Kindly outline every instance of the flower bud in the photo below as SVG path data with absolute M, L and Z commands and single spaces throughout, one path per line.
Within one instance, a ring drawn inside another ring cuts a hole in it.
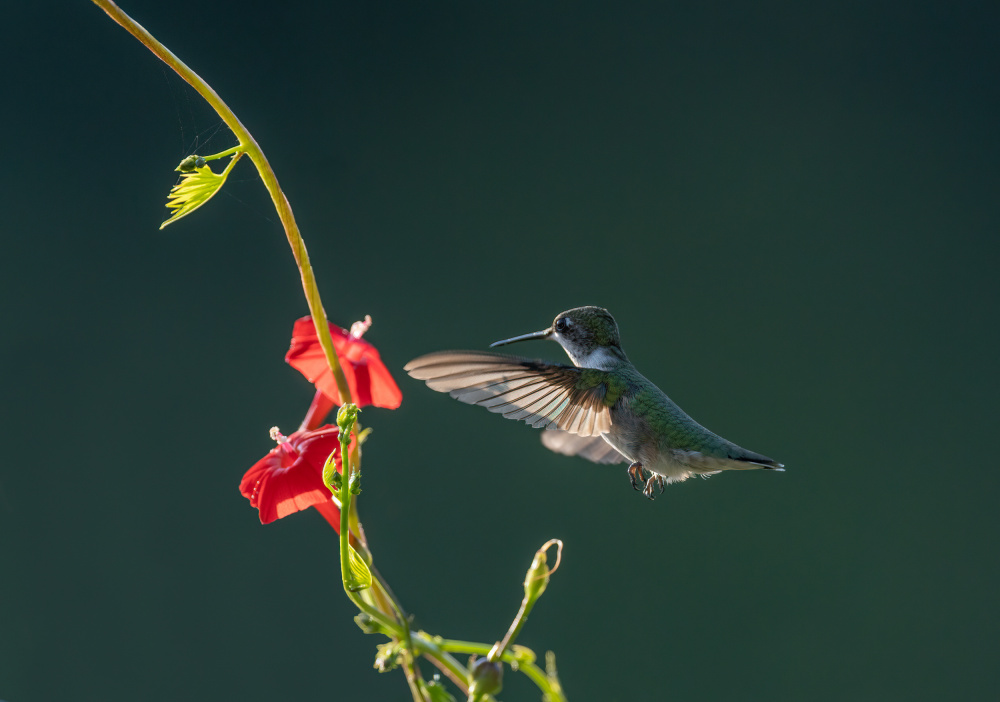
M 175 171 L 182 172 L 190 172 L 195 171 L 196 167 L 205 165 L 205 160 L 193 153 L 181 161 Z M 202 161 L 199 165 L 198 161 Z
M 469 700 L 479 700 L 488 695 L 495 695 L 501 691 L 502 685 L 503 668 L 501 663 L 491 661 L 487 658 L 478 658 L 471 664 L 471 682 L 469 688 Z
M 337 419 L 337 424 L 341 433 L 341 440 L 344 442 L 349 441 L 351 432 L 357 420 L 359 410 L 357 404 L 349 403 L 344 405 L 338 410 Z
M 525 597 L 528 601 L 534 601 L 543 593 L 546 588 L 549 581 L 549 576 L 550 570 L 548 567 L 546 554 L 544 549 L 540 549 L 536 553 L 533 559 L 531 566 L 527 572 L 524 583 Z

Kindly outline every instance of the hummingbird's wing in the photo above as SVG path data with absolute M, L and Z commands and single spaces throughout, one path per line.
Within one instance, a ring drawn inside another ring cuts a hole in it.
M 581 457 L 599 464 L 608 464 L 631 462 L 600 436 L 594 437 L 585 437 L 549 427 L 541 436 L 542 442 L 546 447 L 553 451 L 564 455 Z
M 447 392 L 454 398 L 466 403 L 480 405 L 507 418 L 521 420 L 536 428 L 551 427 L 583 437 L 597 437 L 611 428 L 610 410 L 602 403 L 607 389 L 604 383 L 581 389 L 581 368 L 520 357 L 477 351 L 443 351 L 422 356 L 409 362 L 403 369 L 413 377 L 425 381 L 430 388 L 442 392 Z

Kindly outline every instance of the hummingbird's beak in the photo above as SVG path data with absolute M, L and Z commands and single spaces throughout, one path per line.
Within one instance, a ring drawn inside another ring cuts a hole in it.
M 490 348 L 492 348 L 526 340 L 539 339 L 547 339 L 552 333 L 552 329 L 548 328 L 537 332 L 526 334 L 495 342 L 490 345 Z

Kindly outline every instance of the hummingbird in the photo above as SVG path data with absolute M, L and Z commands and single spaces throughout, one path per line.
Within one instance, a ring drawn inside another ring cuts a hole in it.
M 627 471 L 632 486 L 653 500 L 655 489 L 699 475 L 705 477 L 725 470 L 766 469 L 782 471 L 784 466 L 773 459 L 738 446 L 701 426 L 631 364 L 622 348 L 617 324 L 607 309 L 588 305 L 561 312 L 547 329 L 494 342 L 491 348 L 528 340 L 547 339 L 560 343 L 573 365 L 484 351 L 441 351 L 421 356 L 407 363 L 404 370 L 434 390 L 447 393 L 461 402 L 483 406 L 490 411 L 544 430 L 541 436 L 544 445 L 557 453 L 584 458 L 599 464 L 629 463 Z

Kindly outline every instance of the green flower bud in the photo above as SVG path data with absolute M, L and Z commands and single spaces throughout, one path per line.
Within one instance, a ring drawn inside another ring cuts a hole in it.
M 197 155 L 192 154 L 181 161 L 175 171 L 182 172 L 190 172 L 195 171 L 196 167 L 205 165 L 205 160 Z M 197 162 L 201 160 L 201 164 Z
M 341 433 L 341 440 L 345 442 L 349 440 L 351 431 L 352 431 L 357 420 L 359 410 L 356 404 L 349 403 L 344 405 L 338 410 L 337 419 L 337 424 Z
M 525 596 L 528 601 L 533 601 L 540 597 L 546 588 L 549 581 L 549 569 L 547 563 L 547 558 L 544 550 L 538 550 L 528 571 L 524 582 Z
M 491 661 L 487 658 L 479 658 L 473 661 L 471 668 L 471 680 L 469 688 L 469 700 L 479 700 L 488 695 L 495 695 L 501 691 L 502 685 L 503 668 L 501 663 Z

